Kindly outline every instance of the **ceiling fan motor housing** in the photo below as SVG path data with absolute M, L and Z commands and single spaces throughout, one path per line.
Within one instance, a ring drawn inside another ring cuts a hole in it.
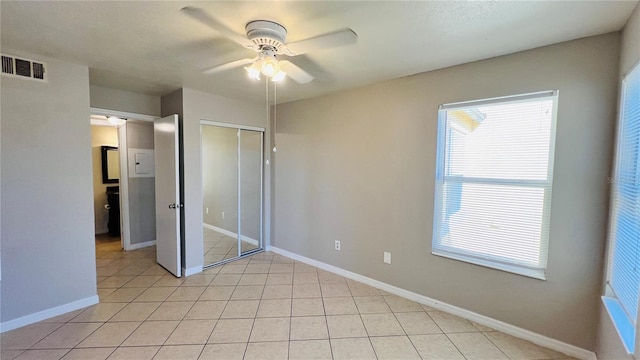
M 256 20 L 248 23 L 245 27 L 248 39 L 252 41 L 261 50 L 272 50 L 279 54 L 286 40 L 287 31 L 282 25 L 268 20 Z

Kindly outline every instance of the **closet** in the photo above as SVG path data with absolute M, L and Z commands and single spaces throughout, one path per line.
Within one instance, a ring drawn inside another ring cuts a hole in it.
M 220 264 L 263 250 L 263 159 L 264 129 L 202 120 L 201 125 L 201 147 L 203 200 L 204 268 Z

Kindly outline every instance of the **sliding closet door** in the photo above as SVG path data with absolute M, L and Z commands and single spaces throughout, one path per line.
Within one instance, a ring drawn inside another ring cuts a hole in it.
M 238 167 L 239 163 L 238 150 L 238 129 L 209 125 L 201 125 L 201 134 L 203 197 L 204 266 L 210 265 L 239 256 L 237 235 L 238 223 Z
M 262 164 L 263 132 L 247 130 L 240 130 L 239 135 L 239 157 L 240 161 L 239 172 L 239 199 L 240 211 L 239 215 L 240 241 L 239 246 L 242 255 L 255 250 L 261 248 L 262 230 Z
M 202 120 L 201 125 L 201 140 L 203 195 L 203 231 L 204 267 L 226 262 L 262 249 L 263 169 L 263 129 L 240 127 L 228 124 L 211 122 Z

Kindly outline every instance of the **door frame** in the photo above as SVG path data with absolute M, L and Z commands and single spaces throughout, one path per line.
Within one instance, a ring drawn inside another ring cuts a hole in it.
M 127 140 L 126 123 L 117 127 L 118 131 L 118 141 L 120 161 L 120 177 L 119 186 L 121 233 L 121 246 L 126 251 L 135 249 L 131 244 L 129 204 L 128 164 L 128 153 Z M 149 115 L 126 112 L 100 108 L 90 107 L 90 115 L 112 116 L 116 116 L 123 119 L 143 121 L 148 122 L 152 122 L 160 117 Z
M 238 256 L 234 258 L 222 260 L 211 264 L 203 264 L 203 269 L 221 265 L 233 261 L 237 260 L 255 253 L 264 251 L 266 250 L 265 241 L 265 233 L 264 229 L 265 225 L 264 213 L 265 179 L 264 161 L 265 155 L 265 139 L 266 129 L 262 127 L 258 127 L 238 124 L 221 122 L 201 119 L 200 122 L 200 178 L 202 179 L 203 175 L 202 152 L 202 125 L 208 125 L 235 129 L 239 131 L 244 130 L 261 132 L 260 187 L 260 234 L 259 247 L 243 254 L 241 250 L 240 238 L 241 236 L 241 222 L 240 218 L 241 206 L 240 191 L 241 193 L 240 176 L 241 167 L 240 160 L 240 144 L 238 141 L 238 162 L 237 167 L 238 175 L 238 229 L 237 233 L 238 247 Z M 204 182 L 202 185 L 201 193 L 204 194 Z M 205 201 L 202 197 L 200 201 Z M 204 206 L 201 202 L 201 208 Z

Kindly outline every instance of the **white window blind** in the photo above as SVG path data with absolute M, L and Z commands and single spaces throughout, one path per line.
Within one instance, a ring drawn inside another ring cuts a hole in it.
M 436 196 L 434 216 L 433 254 L 512 272 L 541 279 L 545 278 L 548 244 L 557 92 L 547 92 L 444 105 L 439 109 L 438 157 L 436 175 Z
M 623 80 L 618 129 L 615 171 L 612 180 L 611 212 L 609 233 L 610 245 L 610 253 L 608 275 L 608 296 L 604 300 L 628 352 L 633 353 L 635 338 L 636 321 L 638 314 L 638 302 L 640 295 L 640 156 L 640 66 L 636 66 Z

